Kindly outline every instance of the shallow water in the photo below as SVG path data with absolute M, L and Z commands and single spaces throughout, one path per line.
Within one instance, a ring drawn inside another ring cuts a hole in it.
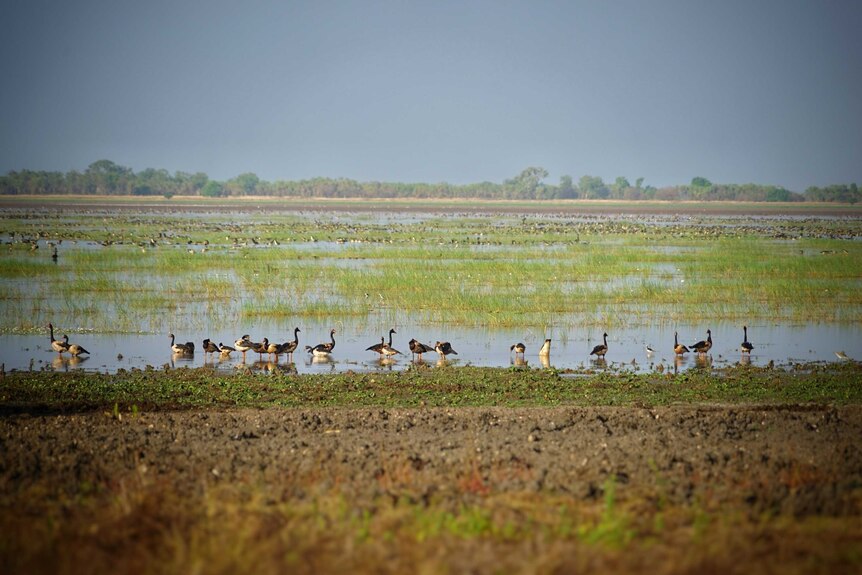
M 626 329 L 609 334 L 606 362 L 597 362 L 588 352 L 602 340 L 599 331 L 555 330 L 547 334 L 533 330 L 483 329 L 452 327 L 435 331 L 427 326 L 395 326 L 398 332 L 393 338 L 393 347 L 403 352 L 393 360 L 381 362 L 376 353 L 365 351 L 367 347 L 378 342 L 388 329 L 356 324 L 337 325 L 336 346 L 330 361 L 313 361 L 305 351 L 295 353 L 292 365 L 284 355 L 277 361 L 279 369 L 307 373 L 358 371 L 405 370 L 412 362 L 407 342 L 413 337 L 431 346 L 439 339 L 450 341 L 458 354 L 449 356 L 447 364 L 498 367 L 508 367 L 516 362 L 509 346 L 521 341 L 528 347 L 523 359 L 528 367 L 544 367 L 537 353 L 546 336 L 553 340 L 548 366 L 563 370 L 604 370 L 646 372 L 657 368 L 683 370 L 701 367 L 725 367 L 741 362 L 739 347 L 743 337 L 741 326 L 726 324 L 712 325 L 714 346 L 705 360 L 699 361 L 693 353 L 677 361 L 672 353 L 674 328 L 680 332 L 680 342 L 689 345 L 706 337 L 705 326 L 657 326 Z M 91 356 L 72 359 L 66 354 L 61 358 L 51 350 L 48 335 L 0 335 L 0 360 L 7 370 L 74 370 L 115 372 L 119 369 L 208 366 L 226 373 L 242 369 L 268 371 L 276 366 L 275 360 L 249 352 L 244 363 L 239 352 L 224 360 L 200 351 L 203 337 L 229 345 L 245 332 L 256 342 L 265 337 L 280 342 L 294 339 L 292 329 L 271 329 L 257 334 L 252 328 L 215 330 L 210 333 L 178 334 L 178 341 L 194 341 L 198 350 L 192 357 L 172 354 L 168 335 L 70 334 L 70 341 L 90 350 Z M 851 358 L 862 359 L 862 327 L 831 324 L 797 325 L 751 324 L 748 337 L 755 347 L 750 359 L 751 365 L 782 364 L 815 361 L 839 361 L 834 352 L 843 351 Z M 300 351 L 307 345 L 328 341 L 328 325 L 306 322 L 300 325 Z M 424 356 L 425 364 L 438 365 L 439 356 L 433 352 Z M 649 355 L 644 348 L 647 343 L 657 351 Z

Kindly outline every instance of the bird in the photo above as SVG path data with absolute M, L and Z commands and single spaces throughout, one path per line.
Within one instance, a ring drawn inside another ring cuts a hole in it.
M 249 338 L 250 337 L 247 333 L 240 338 L 236 340 L 234 344 L 236 350 L 241 352 L 243 357 L 243 362 L 245 362 L 246 356 L 246 352 L 252 349 L 252 343 Z
M 604 343 L 595 346 L 589 355 L 595 355 L 599 358 L 604 358 L 604 357 L 608 350 L 607 339 L 607 333 L 603 333 L 603 339 Z
M 195 347 L 193 342 L 179 343 L 175 343 L 175 336 L 172 332 L 170 335 L 171 341 L 171 348 L 174 353 L 179 354 L 193 354 Z
M 335 336 L 336 330 L 331 328 L 330 332 L 331 342 L 327 343 L 320 343 L 313 347 L 311 346 L 306 346 L 305 348 L 307 352 L 312 354 L 315 357 L 328 357 L 334 349 L 336 344 L 334 334 Z
M 692 345 L 692 349 L 700 354 L 706 354 L 712 346 L 711 331 L 709 328 L 707 331 L 708 336 L 705 341 L 702 340 Z
M 68 352 L 74 357 L 77 357 L 81 354 L 90 354 L 90 352 L 85 349 L 81 346 L 77 344 L 69 344 L 68 335 L 64 334 L 63 339 L 63 344 Z
M 235 347 L 225 346 L 220 342 L 218 346 L 219 348 L 220 356 L 223 358 L 229 357 L 232 352 L 236 351 Z
M 690 351 L 684 344 L 678 344 L 678 334 L 675 330 L 674 337 L 674 352 L 678 357 Z
M 259 360 L 262 360 L 262 354 L 267 352 L 269 344 L 268 338 L 264 337 L 262 342 L 251 342 L 251 350 L 255 352 L 259 353 Z
M 457 353 L 452 347 L 450 343 L 445 341 L 443 342 L 437 341 L 435 344 L 435 350 L 437 351 L 441 358 L 445 359 L 446 355 L 453 354 L 457 355 Z
M 375 344 L 366 348 L 366 351 L 373 351 L 382 355 L 384 355 L 384 349 L 386 345 L 384 337 L 381 337 L 381 341 L 379 344 Z M 397 333 L 394 328 L 389 330 L 389 341 L 388 345 L 391 349 L 392 343 L 392 334 Z
M 381 356 L 386 358 L 393 356 L 397 354 L 401 354 L 401 352 L 394 348 L 390 344 L 386 343 L 383 347 L 381 351 Z
M 278 358 L 283 352 L 283 348 L 284 348 L 283 344 L 274 343 L 274 342 L 272 343 L 267 343 L 266 350 L 267 354 L 275 356 L 276 363 L 278 362 Z
M 549 338 L 545 340 L 540 350 L 539 353 L 540 356 L 549 356 L 550 352 L 551 344 L 551 339 Z
M 287 354 L 291 359 L 293 353 L 298 347 L 299 343 L 298 334 L 301 330 L 297 326 L 294 331 L 294 340 L 283 343 L 283 353 Z
M 648 356 L 650 356 L 654 354 L 655 350 L 648 344 L 645 345 L 645 350 Z
M 839 352 L 834 352 L 837 357 L 842 360 L 849 360 L 850 358 L 848 357 L 844 351 L 837 351 Z
M 409 348 L 414 357 L 418 354 L 420 362 L 422 359 L 422 354 L 429 352 L 434 351 L 434 348 L 418 341 L 412 338 L 409 342 Z
M 753 345 L 748 341 L 747 334 L 747 326 L 743 326 L 744 330 L 744 339 L 741 345 L 741 351 L 744 355 L 746 353 L 750 354 L 753 349 Z
M 60 355 L 67 351 L 68 351 L 67 346 L 63 341 L 55 340 L 53 332 L 53 326 L 51 322 L 48 325 L 50 332 L 50 342 L 52 349 Z
M 220 348 L 213 343 L 208 337 L 202 341 L 203 348 L 204 354 L 215 353 L 220 352 Z
M 510 348 L 510 352 L 514 351 L 516 356 L 520 354 L 522 356 L 525 352 L 526 348 L 525 344 L 519 342 L 515 344 L 513 344 Z

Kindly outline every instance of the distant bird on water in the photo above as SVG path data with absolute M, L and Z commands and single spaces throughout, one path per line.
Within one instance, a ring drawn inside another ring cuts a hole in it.
M 253 345 L 248 334 L 245 334 L 234 342 L 234 346 L 236 350 L 241 352 L 243 357 L 243 362 L 245 362 L 246 356 L 246 352 L 252 349 Z
M 298 348 L 299 342 L 298 333 L 300 333 L 300 328 L 296 327 L 294 331 L 294 338 L 292 341 L 284 342 L 283 347 L 283 352 L 289 356 L 289 360 L 291 358 L 294 351 Z
M 693 350 L 700 354 L 705 354 L 711 349 L 712 345 L 711 331 L 709 328 L 707 331 L 708 336 L 706 340 L 701 340 L 691 346 Z
M 540 349 L 539 354 L 541 356 L 549 356 L 551 347 L 551 341 L 553 341 L 550 338 L 546 339 Z
M 382 355 L 393 355 L 391 354 L 387 354 L 385 350 L 387 344 L 385 342 L 385 337 L 381 337 L 381 342 L 377 344 L 372 345 L 367 348 L 366 347 L 366 351 L 372 351 Z M 398 332 L 393 328 L 389 330 L 389 340 L 388 345 L 391 350 L 392 344 L 392 335 Z
M 437 341 L 435 344 L 435 350 L 437 351 L 441 358 L 445 358 L 448 354 L 453 354 L 457 355 L 457 353 L 451 346 L 450 342 L 445 341 L 443 342 Z
M 514 351 L 515 355 L 522 355 L 526 352 L 526 347 L 524 343 L 519 342 L 515 344 L 513 344 L 510 348 L 510 352 Z
M 62 341 L 56 340 L 54 339 L 53 326 L 51 322 L 48 325 L 50 332 L 50 342 L 52 349 L 61 355 L 68 350 L 66 344 Z
M 175 336 L 172 332 L 170 335 L 171 341 L 171 348 L 173 352 L 177 354 L 194 354 L 195 347 L 193 342 L 179 343 L 175 343 Z
M 434 348 L 418 341 L 412 338 L 409 342 L 409 348 L 414 358 L 418 354 L 420 362 L 422 359 L 422 354 L 429 352 L 434 351 Z
M 590 353 L 589 355 L 595 355 L 599 358 L 604 358 L 608 350 L 607 339 L 607 333 L 603 333 L 603 344 L 596 345 Z
M 336 343 L 334 336 L 337 330 L 331 329 L 330 333 L 331 341 L 328 343 L 320 343 L 313 347 L 311 346 L 306 346 L 305 350 L 310 353 L 315 357 L 328 357 L 334 349 Z
M 220 348 L 213 343 L 208 337 L 202 341 L 203 349 L 204 353 L 207 354 L 220 352 Z
M 678 342 L 678 334 L 675 330 L 674 337 L 674 352 L 678 357 L 690 351 L 685 345 Z
M 741 351 L 744 355 L 746 353 L 750 354 L 753 349 L 752 343 L 748 341 L 747 332 L 747 326 L 743 326 L 744 330 L 744 339 L 741 345 Z
M 85 349 L 81 346 L 77 344 L 69 344 L 68 335 L 64 334 L 63 338 L 64 340 L 63 342 L 66 349 L 73 357 L 77 357 L 81 354 L 90 354 L 90 352 Z

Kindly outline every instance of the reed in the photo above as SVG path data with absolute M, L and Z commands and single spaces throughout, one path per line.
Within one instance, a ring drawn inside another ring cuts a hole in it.
M 862 322 L 862 292 L 857 270 L 862 269 L 862 244 L 842 238 L 862 236 L 859 220 L 759 220 L 730 216 L 682 219 L 662 215 L 636 222 L 625 217 L 590 214 L 576 217 L 546 216 L 394 216 L 384 223 L 372 215 L 222 213 L 180 217 L 129 213 L 95 218 L 84 210 L 59 218 L 45 210 L 21 222 L 8 218 L 2 220 L 18 233 L 64 240 L 56 265 L 45 248 L 33 251 L 24 242 L 0 253 L 0 331 L 26 330 L 58 314 L 97 326 L 126 326 L 135 332 L 135 317 L 159 330 L 164 322 L 150 320 L 165 310 L 197 325 L 215 317 L 234 319 L 301 315 L 361 321 L 384 314 L 409 321 L 480 326 L 570 327 L 602 321 L 622 325 L 647 324 L 675 319 L 759 319 Z M 107 244 L 73 243 L 83 238 Z

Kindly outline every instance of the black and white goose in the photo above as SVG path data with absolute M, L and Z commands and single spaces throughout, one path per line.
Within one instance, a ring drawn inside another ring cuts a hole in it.
M 261 342 L 251 342 L 251 350 L 259 354 L 259 360 L 262 361 L 262 357 L 263 353 L 268 353 L 269 341 L 265 336 Z
M 603 333 L 603 344 L 596 345 L 590 353 L 589 355 L 595 355 L 599 358 L 604 358 L 608 350 L 607 339 L 607 333 Z
M 298 348 L 299 343 L 298 334 L 301 330 L 297 326 L 294 331 L 294 340 L 283 343 L 283 352 L 289 356 L 289 359 L 291 359 L 294 351 Z
M 54 339 L 53 325 L 50 322 L 48 325 L 50 332 L 50 344 L 52 349 L 61 355 L 65 352 L 68 351 L 67 346 L 63 341 L 57 340 Z
M 675 330 L 674 337 L 674 352 L 677 356 L 681 356 L 686 353 L 690 351 L 685 345 L 678 342 L 678 334 Z
M 266 351 L 268 356 L 273 355 L 277 364 L 279 357 L 283 352 L 284 347 L 283 344 L 273 343 L 275 342 L 269 343 L 267 343 Z
M 174 354 L 194 354 L 195 347 L 193 342 L 179 343 L 175 343 L 175 336 L 172 332 L 170 335 L 171 341 L 171 348 Z
M 367 348 L 366 347 L 366 351 L 372 351 L 378 353 L 382 355 L 386 355 L 384 350 L 387 345 L 385 342 L 385 338 L 381 336 L 381 342 L 377 344 L 372 345 Z M 388 345 L 390 349 L 392 345 L 392 335 L 398 332 L 394 328 L 389 330 L 389 340 Z
M 243 362 L 245 362 L 246 356 L 246 352 L 252 349 L 253 345 L 248 334 L 244 334 L 241 338 L 237 339 L 234 343 L 235 350 L 241 352 L 243 357 Z
M 747 332 L 747 326 L 743 326 L 744 332 L 744 339 L 741 345 L 741 352 L 744 354 L 750 354 L 753 349 L 752 343 L 748 341 Z
M 420 362 L 422 359 L 422 354 L 429 352 L 434 351 L 434 348 L 418 341 L 412 338 L 409 342 L 409 348 L 412 354 L 414 359 L 417 354 Z
M 699 354 L 706 354 L 712 347 L 711 331 L 709 328 L 707 331 L 708 336 L 706 340 L 702 340 L 696 343 L 691 346 L 693 350 Z
M 320 343 L 313 347 L 311 346 L 306 346 L 305 348 L 307 352 L 312 354 L 315 357 L 329 357 L 333 350 L 336 344 L 334 334 L 335 336 L 336 330 L 332 328 L 330 332 L 331 341 L 328 343 Z
M 515 344 L 513 344 L 510 348 L 510 352 L 514 352 L 516 356 L 518 355 L 522 355 L 526 352 L 526 347 L 524 343 L 519 342 Z
M 439 354 L 441 358 L 445 359 L 446 356 L 452 354 L 457 355 L 457 353 L 451 346 L 450 342 L 446 341 L 442 342 L 438 341 L 435 344 L 435 350 Z
M 68 335 L 64 334 L 63 339 L 63 344 L 68 352 L 74 357 L 77 357 L 82 354 L 90 354 L 90 352 L 85 349 L 81 346 L 77 344 L 70 344 L 68 340 Z
M 215 345 L 209 338 L 205 338 L 202 343 L 202 347 L 205 354 L 214 354 L 220 352 L 220 347 Z
M 237 350 L 233 347 L 224 345 L 220 342 L 218 346 L 220 354 L 220 357 L 225 358 L 229 357 L 232 352 Z

